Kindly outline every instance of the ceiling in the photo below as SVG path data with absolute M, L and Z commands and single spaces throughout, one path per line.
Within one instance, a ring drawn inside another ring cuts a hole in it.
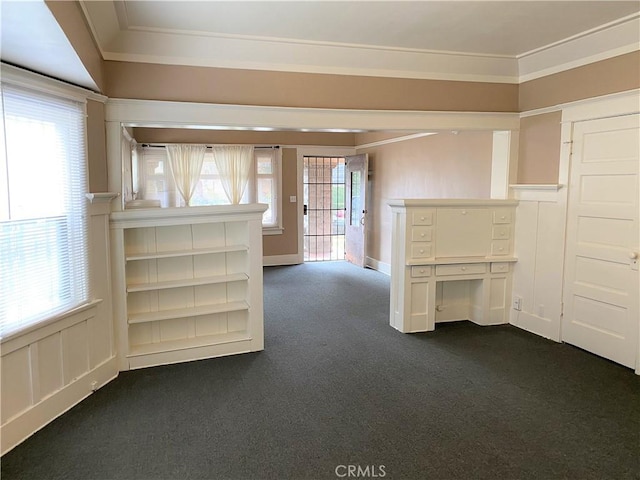
M 640 1 L 356 1 L 185 1 L 79 0 L 80 5 L 104 60 L 249 69 L 393 77 L 517 83 L 640 49 Z M 2 60 L 96 90 L 96 86 L 43 0 L 20 1 L 1 0 Z
M 585 63 L 640 49 L 640 2 L 636 1 L 253 1 L 106 1 L 82 0 L 81 4 L 104 58 L 110 60 L 219 67 L 415 78 L 426 78 L 516 83 L 549 73 L 549 69 L 571 68 L 581 61 Z
M 412 2 L 390 1 L 261 1 L 234 2 L 228 1 L 191 2 L 161 1 L 126 1 L 116 3 L 120 29 L 187 35 L 214 35 L 277 41 L 383 47 L 391 49 L 411 49 L 493 55 L 518 56 L 638 12 L 638 1 L 535 1 L 524 2 L 440 1 Z M 104 18 L 90 17 L 93 22 L 101 22 Z

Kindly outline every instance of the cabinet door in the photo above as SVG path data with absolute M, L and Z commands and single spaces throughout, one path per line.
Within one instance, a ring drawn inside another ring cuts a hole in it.
M 436 235 L 436 257 L 463 257 L 486 256 L 490 250 L 491 232 L 491 212 L 485 208 L 439 208 L 437 212 Z

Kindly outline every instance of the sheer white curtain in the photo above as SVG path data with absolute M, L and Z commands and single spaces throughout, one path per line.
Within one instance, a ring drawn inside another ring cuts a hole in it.
M 177 188 L 187 206 L 189 205 L 190 201 L 200 177 L 203 162 L 206 149 L 206 145 L 189 145 L 180 144 L 176 145 L 167 145 L 167 150 L 170 168 L 173 177 Z
M 227 197 L 232 204 L 239 204 L 242 198 L 250 177 L 253 158 L 254 146 L 214 146 L 213 151 L 215 163 L 222 182 L 223 187 Z

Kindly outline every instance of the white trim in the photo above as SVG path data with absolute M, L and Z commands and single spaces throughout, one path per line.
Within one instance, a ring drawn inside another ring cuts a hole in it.
M 535 116 L 551 113 L 557 112 L 562 110 L 562 106 L 554 105 L 556 106 L 547 107 L 526 111 L 520 113 L 520 119 Z
M 294 265 L 303 263 L 302 254 L 288 254 L 284 255 L 272 255 L 263 257 L 263 266 L 273 266 Z
M 590 64 L 610 59 L 622 55 L 633 52 L 638 50 L 638 44 L 630 44 L 625 46 L 621 47 L 601 53 L 593 55 L 576 60 L 537 71 L 531 74 L 521 76 L 519 79 L 519 84 L 559 73 L 584 66 Z
M 423 133 L 418 133 L 400 136 L 383 140 L 373 142 L 365 144 L 357 145 L 355 146 L 356 150 L 370 148 L 385 145 L 406 141 L 423 137 L 428 136 L 435 135 L 439 132 L 421 132 Z
M 519 83 L 525 82 L 585 65 L 635 51 L 639 49 L 638 34 L 640 27 L 640 14 L 635 13 L 628 16 L 567 38 L 549 45 L 517 56 L 519 69 Z
M 279 235 L 283 233 L 284 232 L 284 228 L 276 226 L 271 226 L 269 227 L 263 227 L 262 230 L 262 235 L 264 236 L 275 235 Z
M 334 56 L 328 50 L 333 47 L 288 44 L 283 48 L 273 48 L 274 44 L 267 44 L 263 42 L 248 42 L 254 45 L 241 47 L 236 44 L 228 48 L 228 43 L 239 43 L 235 40 L 215 39 L 208 52 L 225 53 L 214 58 L 184 55 L 168 56 L 160 52 L 152 54 L 139 54 L 115 52 L 105 52 L 104 59 L 108 61 L 129 62 L 231 69 L 354 76 L 411 79 L 493 83 L 506 84 L 517 84 L 519 80 L 517 73 L 518 63 L 515 58 L 495 57 L 487 57 L 476 55 L 454 54 L 418 53 L 387 50 L 383 52 L 367 49 L 355 49 L 350 51 L 344 47 L 339 48 L 349 59 Z M 246 52 L 255 49 L 259 50 L 266 44 L 273 53 L 270 57 L 279 57 L 270 62 L 249 58 L 242 60 L 237 57 L 230 57 L 232 49 L 246 57 Z M 321 64 L 312 65 L 304 62 L 320 56 L 333 56 Z M 382 60 L 382 56 L 388 59 L 397 68 L 390 68 Z M 299 64 L 290 61 L 297 57 L 301 59 Z M 318 55 L 308 50 L 320 51 Z
M 228 129 L 266 128 L 300 131 L 322 131 L 326 132 L 368 130 L 405 130 L 418 131 L 449 130 L 517 130 L 519 126 L 519 114 L 507 112 L 461 112 L 333 109 L 233 105 L 128 99 L 109 99 L 106 106 L 105 121 L 122 123 L 128 126 L 141 126 L 170 128 L 223 126 Z
M 523 311 L 516 311 L 512 309 L 510 311 L 510 324 L 527 331 L 551 340 L 556 342 L 560 342 L 559 329 L 557 328 L 556 321 L 542 317 Z
M 560 184 L 548 185 L 528 185 L 520 184 L 518 185 L 512 185 L 508 186 L 513 190 L 513 198 L 524 201 L 553 202 L 559 202 L 559 190 L 564 186 Z
M 104 301 L 101 299 L 95 299 L 67 311 L 63 312 L 41 321 L 27 326 L 11 333 L 0 339 L 0 344 L 2 351 L 2 355 L 6 355 L 25 346 L 36 342 L 48 336 L 79 323 L 95 316 L 97 312 L 97 307 Z
M 119 193 L 111 192 L 97 192 L 95 193 L 87 193 L 86 196 L 90 203 L 108 203 L 115 198 L 119 196 Z
M 391 275 L 391 265 L 387 263 L 382 262 L 376 259 L 367 256 L 365 260 L 365 266 L 389 276 Z
M 558 184 L 510 184 L 509 187 L 518 190 L 549 190 L 556 191 L 560 189 L 564 185 Z
M 56 392 L 30 408 L 10 419 L 0 427 L 1 451 L 2 456 L 39 430 L 86 398 L 96 390 L 117 377 L 118 373 L 116 358 L 112 357 L 76 379 Z
M 0 67 L 0 74 L 2 83 L 11 84 L 38 91 L 47 93 L 75 101 L 84 102 L 88 99 L 105 103 L 107 102 L 107 98 L 90 90 L 70 84 L 7 64 L 1 62 Z
M 562 114 L 562 123 L 568 123 L 633 114 L 640 112 L 640 89 L 633 90 L 589 99 L 564 106 Z M 571 139 L 562 138 L 562 141 L 570 141 Z
M 523 118 L 541 115 L 565 110 L 576 111 L 583 109 L 590 110 L 596 102 L 623 102 L 628 101 L 633 102 L 635 97 L 640 96 L 640 88 L 594 97 L 568 102 L 547 107 L 520 112 L 519 117 Z M 622 111 L 627 110 L 627 113 L 634 113 L 627 105 Z M 569 119 L 563 121 L 567 122 L 578 121 Z M 605 116 L 613 116 L 607 113 Z M 563 111 L 563 116 L 565 115 Z
M 491 174 L 490 197 L 493 199 L 505 199 L 509 198 L 509 183 L 517 177 L 517 162 L 518 156 L 519 134 L 516 130 L 510 131 L 493 131 Z

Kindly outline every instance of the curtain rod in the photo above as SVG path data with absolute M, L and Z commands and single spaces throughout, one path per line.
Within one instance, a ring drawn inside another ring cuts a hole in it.
M 180 145 L 176 143 L 169 143 L 165 144 L 153 143 L 152 144 L 146 143 L 141 144 L 142 147 L 157 148 L 164 148 L 169 145 Z M 272 145 L 268 146 L 260 145 L 254 145 L 254 148 L 258 148 L 265 149 L 269 148 L 274 149 L 278 149 L 281 147 L 278 145 Z M 214 146 L 246 146 L 246 144 L 217 144 Z M 207 149 L 211 149 L 214 147 L 211 145 L 205 145 Z M 202 145 L 200 144 L 188 144 L 191 145 Z

